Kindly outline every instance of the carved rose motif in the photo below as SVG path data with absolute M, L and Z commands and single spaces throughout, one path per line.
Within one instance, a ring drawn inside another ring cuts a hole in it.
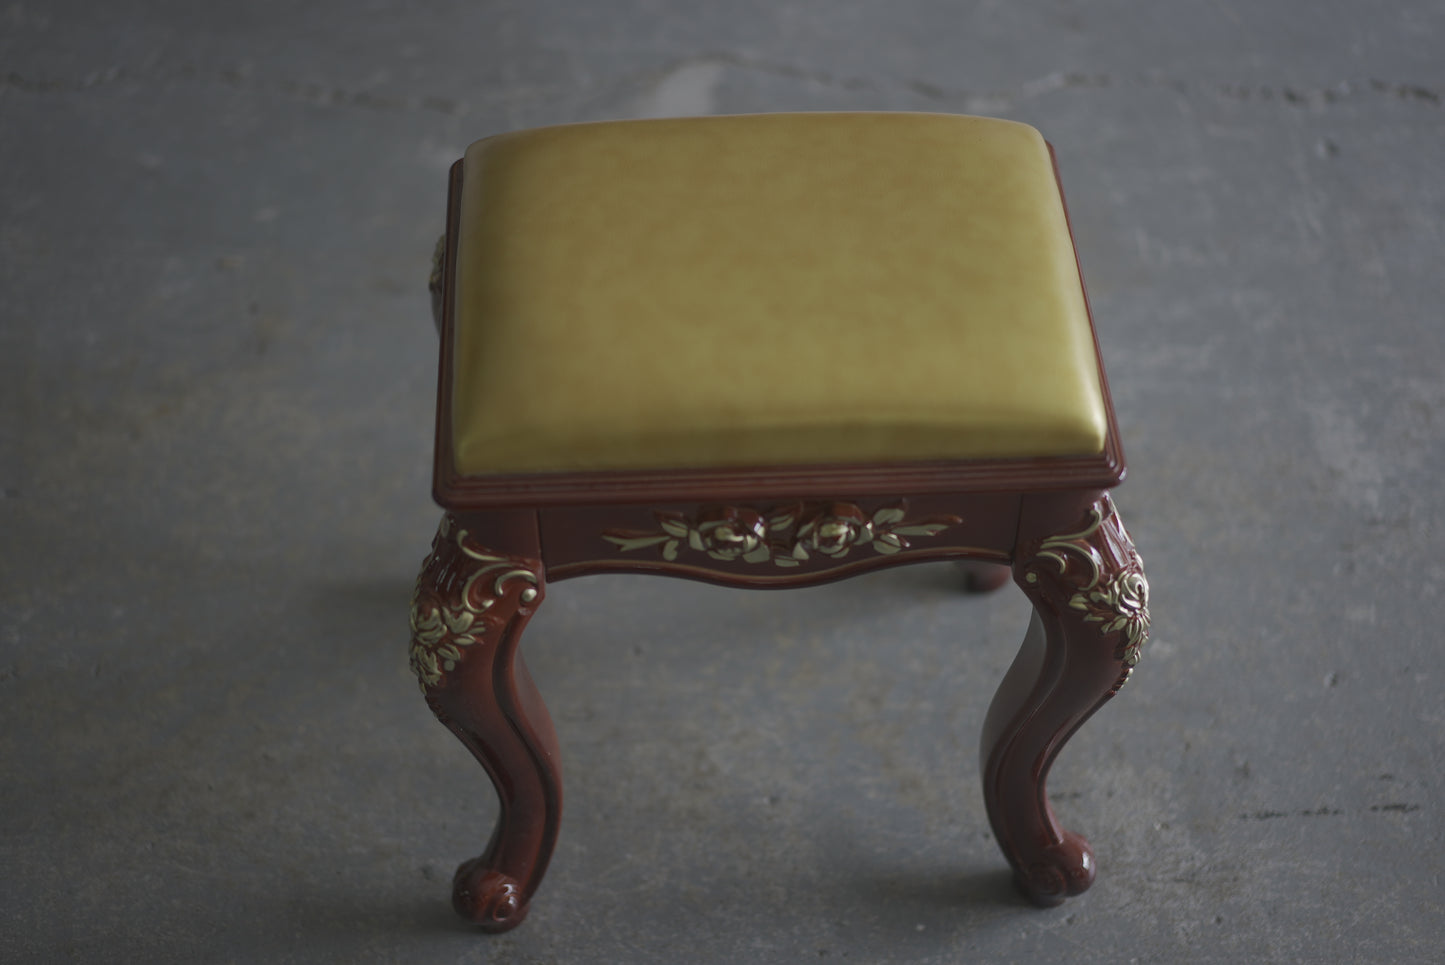
M 1071 607 L 1085 612 L 1085 621 L 1102 623 L 1101 631 L 1105 633 L 1122 632 L 1124 640 L 1119 656 L 1130 669 L 1139 662 L 1143 645 L 1147 638 L 1150 622 L 1148 607 L 1148 583 L 1141 569 L 1131 569 L 1119 574 L 1104 584 L 1076 593 L 1070 601 Z
M 694 522 L 681 512 L 660 510 L 653 512 L 661 531 L 609 530 L 600 535 L 625 553 L 656 546 L 665 561 L 676 561 L 683 545 L 723 562 L 770 563 L 780 567 L 796 567 L 816 554 L 839 560 L 857 548 L 870 545 L 879 554 L 892 555 L 910 547 L 909 537 L 932 537 L 962 521 L 958 516 L 940 516 L 905 522 L 906 502 L 878 508 L 869 518 L 859 506 L 851 503 L 789 504 L 762 511 L 744 507 L 708 508 Z
M 704 521 L 689 532 L 689 545 L 717 560 L 730 561 L 741 558 L 751 562 L 756 559 L 766 559 L 771 553 L 767 544 L 768 526 L 763 516 L 753 509 L 731 509 L 723 510 L 721 518 Z M 759 556 L 759 550 L 766 555 Z
M 835 558 L 845 556 L 855 545 L 873 541 L 873 525 L 857 507 L 847 504 L 833 504 L 825 514 L 813 517 L 801 525 L 796 534 L 795 541 L 809 551 Z
M 479 642 L 475 631 L 482 629 L 474 626 L 476 614 L 466 609 L 443 607 L 424 608 L 419 602 L 413 602 L 411 609 L 411 625 L 413 640 L 410 655 L 412 669 L 424 687 L 438 683 L 446 672 L 453 670 L 462 655 L 461 649 Z

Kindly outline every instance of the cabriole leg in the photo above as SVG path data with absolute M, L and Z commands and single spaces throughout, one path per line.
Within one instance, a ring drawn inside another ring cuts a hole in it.
M 520 923 L 544 874 L 555 843 L 561 815 L 560 757 L 551 719 L 516 648 L 523 629 L 544 596 L 541 561 L 495 552 L 476 544 L 451 516 L 445 517 L 418 580 L 411 612 L 411 661 L 430 709 L 467 747 L 490 775 L 500 800 L 500 816 L 484 854 L 459 866 L 453 882 L 453 904 L 458 913 L 489 931 L 505 931 Z
M 1046 775 L 1066 740 L 1130 677 L 1148 633 L 1147 584 L 1140 560 L 1107 495 L 1092 506 L 1088 521 L 1076 532 L 1024 543 L 1014 565 L 1014 578 L 1035 606 L 1026 640 L 999 689 L 988 712 L 981 747 L 981 763 L 986 804 L 993 830 L 1022 890 L 1039 905 L 1053 905 L 1088 888 L 1096 875 L 1093 854 L 1086 840 L 1059 825 L 1046 796 Z

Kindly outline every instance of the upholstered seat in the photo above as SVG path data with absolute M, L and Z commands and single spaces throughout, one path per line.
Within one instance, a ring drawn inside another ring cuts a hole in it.
M 986 716 L 980 756 L 984 797 L 995 836 L 1023 891 L 1044 905 L 1087 890 L 1096 871 L 1088 843 L 1058 824 L 1043 788 L 1052 761 L 1072 733 L 1130 677 L 1148 635 L 1147 582 L 1108 492 L 1124 478 L 1122 452 L 1048 144 L 1031 127 L 990 119 L 918 114 L 807 114 L 583 124 L 502 135 L 477 142 L 452 169 L 448 226 L 431 284 L 441 338 L 433 493 L 446 512 L 413 596 L 411 662 L 431 708 L 485 766 L 501 804 L 487 851 L 458 868 L 452 888 L 455 909 L 493 932 L 517 926 L 544 876 L 561 825 L 560 747 L 543 701 L 520 659 L 520 636 L 552 583 L 592 573 L 648 573 L 747 587 L 802 587 L 902 563 L 965 561 L 980 587 L 1013 578 L 1034 606 L 1034 621 Z
M 471 145 L 463 164 L 455 287 L 455 366 L 468 376 L 454 383 L 452 424 L 455 465 L 461 475 L 546 471 L 732 466 L 1094 454 L 1103 450 L 1106 427 L 1092 333 L 1048 146 L 1033 128 L 1008 121 L 932 114 L 801 114 L 581 124 L 496 136 Z

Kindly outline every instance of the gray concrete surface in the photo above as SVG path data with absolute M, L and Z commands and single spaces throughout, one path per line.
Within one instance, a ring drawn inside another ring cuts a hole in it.
M 1445 176 L 1445 6 L 1437 2 L 938 2 L 541 3 L 27 2 L 0 5 L 0 962 L 1421 962 L 1441 960 L 1445 730 L 1441 476 L 1445 471 Z M 406 601 L 435 522 L 427 471 L 434 351 L 423 286 L 450 161 L 478 136 L 541 123 L 657 114 L 855 108 L 980 112 L 1036 123 L 1057 146 L 1132 469 L 1117 497 L 1153 579 L 1155 638 L 1135 679 L 1068 747 L 1051 784 L 1064 820 L 1094 841 L 1102 872 L 1093 891 L 1057 910 L 1037 911 L 1013 897 L 980 804 L 973 754 L 983 710 L 1027 623 L 1021 595 L 967 598 L 946 566 L 898 570 L 806 592 L 759 594 L 630 577 L 558 583 L 528 636 L 529 659 L 557 719 L 569 782 L 563 840 L 527 925 L 489 939 L 453 919 L 446 900 L 451 867 L 480 847 L 496 805 L 480 772 L 426 710 L 405 667 Z

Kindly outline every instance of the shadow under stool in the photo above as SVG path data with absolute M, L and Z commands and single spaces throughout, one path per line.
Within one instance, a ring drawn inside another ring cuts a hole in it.
M 486 768 L 500 797 L 500 815 L 484 854 L 457 869 L 452 897 L 458 913 L 496 932 L 522 921 L 553 852 L 561 815 L 560 761 L 553 725 L 519 651 L 520 636 L 552 582 L 593 573 L 647 573 L 760 589 L 809 586 L 896 564 L 969 560 L 984 584 L 1012 576 L 1035 610 L 1024 642 L 986 714 L 979 759 L 991 828 L 1024 893 L 1044 905 L 1088 889 L 1096 871 L 1088 843 L 1056 821 L 1045 792 L 1046 775 L 1065 741 L 1128 679 L 1148 635 L 1147 585 L 1140 561 L 1107 492 L 1124 478 L 1123 455 L 1049 145 L 1031 126 L 952 115 L 861 113 L 759 115 L 578 124 L 499 135 L 474 143 L 452 168 L 446 236 L 438 248 L 431 293 L 442 335 L 433 492 L 445 514 L 415 588 L 410 659 L 430 708 Z

